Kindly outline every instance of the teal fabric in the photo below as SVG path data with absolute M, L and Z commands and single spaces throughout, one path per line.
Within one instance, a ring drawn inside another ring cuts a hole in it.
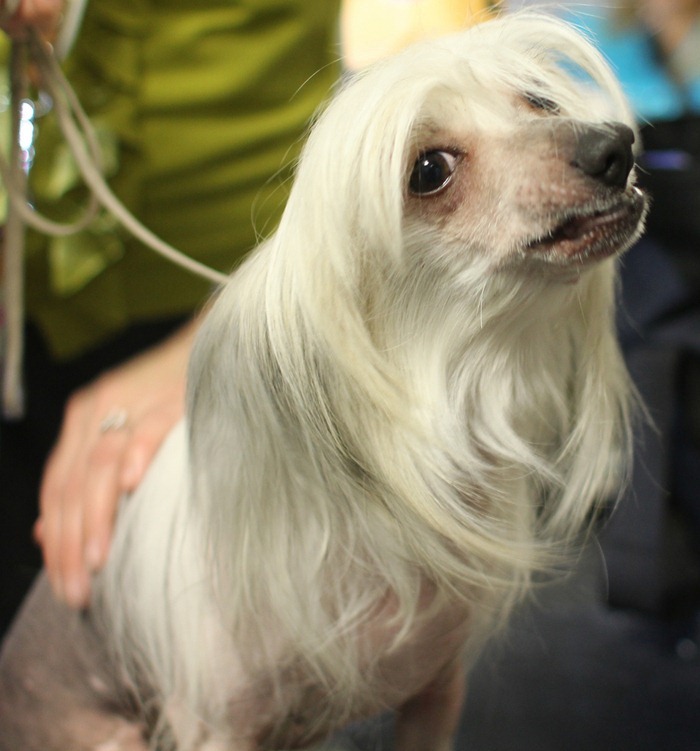
M 589 10 L 585 13 L 574 13 L 566 17 L 587 32 L 611 64 L 640 120 L 656 121 L 674 119 L 683 115 L 686 104 L 692 112 L 700 112 L 700 71 L 689 66 L 683 93 L 679 90 L 657 59 L 649 34 L 639 25 L 624 26 L 616 23 L 601 9 Z M 690 34 L 676 54 L 679 60 L 695 59 L 700 67 L 700 24 Z

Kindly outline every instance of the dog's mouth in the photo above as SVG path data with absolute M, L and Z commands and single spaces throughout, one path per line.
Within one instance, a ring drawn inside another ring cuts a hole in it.
M 612 201 L 570 209 L 557 217 L 553 226 L 547 233 L 526 242 L 524 249 L 527 254 L 534 254 L 551 262 L 568 265 L 573 264 L 582 265 L 600 260 L 624 251 L 636 240 L 641 232 L 642 220 L 646 210 L 647 199 L 643 192 L 635 186 Z

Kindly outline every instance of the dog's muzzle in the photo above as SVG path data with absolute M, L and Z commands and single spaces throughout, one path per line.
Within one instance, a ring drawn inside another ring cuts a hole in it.
M 540 147 L 556 155 L 552 170 L 560 176 L 560 181 L 550 181 L 556 186 L 549 195 L 541 193 L 538 198 L 549 206 L 541 219 L 544 231 L 523 244 L 526 255 L 559 265 L 581 266 L 625 251 L 640 235 L 647 204 L 646 195 L 634 186 L 630 176 L 634 166 L 634 131 L 622 123 L 585 124 L 562 120 L 546 134 L 531 132 L 535 137 L 540 136 Z M 558 168 L 556 162 L 565 164 L 568 169 Z M 530 214 L 536 213 L 536 207 L 531 207 Z

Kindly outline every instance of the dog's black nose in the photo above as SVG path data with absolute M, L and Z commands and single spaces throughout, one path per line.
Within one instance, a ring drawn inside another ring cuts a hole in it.
M 579 136 L 572 164 L 588 175 L 611 187 L 624 187 L 634 163 L 632 148 L 634 141 L 634 133 L 629 127 L 621 123 L 611 122 L 599 125 L 586 127 Z

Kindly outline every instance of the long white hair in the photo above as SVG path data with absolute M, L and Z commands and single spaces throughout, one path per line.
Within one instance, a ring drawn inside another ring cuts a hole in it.
M 486 254 L 452 246 L 406 215 L 406 180 L 417 147 L 452 101 L 467 102 L 474 88 L 555 97 L 564 113 L 583 120 L 632 120 L 618 86 L 600 55 L 572 29 L 551 19 L 527 15 L 488 22 L 454 37 L 423 44 L 352 79 L 318 118 L 301 158 L 291 196 L 278 231 L 251 256 L 220 292 L 198 337 L 190 368 L 188 434 L 172 437 L 139 493 L 124 507 L 109 566 L 101 579 L 98 602 L 134 684 L 148 684 L 161 706 L 175 699 L 211 725 L 230 713 L 230 686 L 239 675 L 293 708 L 296 698 L 284 690 L 288 676 L 303 676 L 310 690 L 320 691 L 318 727 L 351 718 L 381 689 L 372 656 L 373 648 L 394 649 L 410 638 L 424 614 L 452 602 L 471 623 L 468 657 L 527 589 L 534 572 L 550 565 L 586 524 L 595 505 L 614 494 L 628 449 L 629 384 L 614 337 L 615 261 L 605 260 L 568 285 L 510 267 L 495 268 Z M 595 87 L 595 95 L 582 102 L 580 87 Z

